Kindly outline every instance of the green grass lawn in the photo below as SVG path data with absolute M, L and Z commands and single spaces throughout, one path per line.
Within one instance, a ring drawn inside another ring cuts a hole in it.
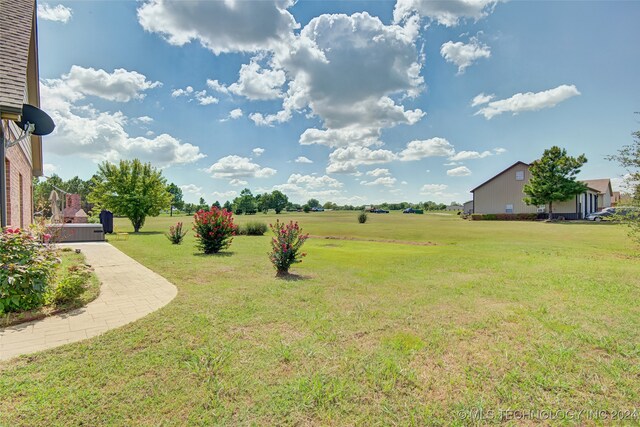
M 149 218 L 143 232 L 112 244 L 177 285 L 180 293 L 170 305 L 132 324 L 90 340 L 0 364 L 0 425 L 214 425 L 466 425 L 474 422 L 499 423 L 500 419 L 470 420 L 459 416 L 475 410 L 640 410 L 640 260 L 622 225 L 610 224 L 464 221 L 453 215 L 370 214 L 367 224 L 357 224 L 356 212 L 286 213 L 278 217 L 297 220 L 313 237 L 304 245 L 308 256 L 292 268 L 297 280 L 277 280 L 267 257 L 270 237 L 237 236 L 227 253 L 208 256 L 197 254 L 191 232 L 181 246 L 172 246 L 162 233 L 179 220 L 190 223 L 190 216 Z M 568 419 L 542 422 L 562 424 L 609 423 L 605 421 Z M 239 217 L 238 221 L 275 221 L 276 215 Z M 126 220 L 118 219 L 115 225 L 123 231 L 132 231 Z

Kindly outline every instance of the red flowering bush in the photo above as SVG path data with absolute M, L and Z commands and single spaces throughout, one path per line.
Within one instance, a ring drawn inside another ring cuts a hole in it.
M 275 235 L 271 242 L 272 250 L 269 254 L 269 258 L 277 271 L 278 276 L 287 275 L 289 269 L 292 264 L 302 262 L 302 258 L 306 256 L 306 253 L 299 252 L 302 246 L 309 236 L 308 234 L 302 234 L 302 230 L 297 223 L 292 221 L 288 224 L 282 223 L 277 220 L 275 224 L 270 224 L 271 229 Z
M 205 254 L 217 253 L 221 250 L 229 247 L 236 233 L 237 227 L 233 221 L 232 212 L 212 206 L 209 211 L 199 210 L 194 216 L 194 226 L 195 236 L 198 240 L 198 248 L 202 250 Z
M 187 233 L 187 231 L 183 231 L 183 222 L 179 222 L 174 226 L 170 226 L 168 233 L 165 233 L 165 236 L 174 244 L 180 245 L 184 237 Z
M 46 291 L 53 277 L 56 265 L 58 261 L 54 251 L 47 245 L 43 245 L 41 237 L 37 237 L 25 230 L 8 228 L 0 233 L 0 314 L 7 312 L 28 310 L 43 305 Z

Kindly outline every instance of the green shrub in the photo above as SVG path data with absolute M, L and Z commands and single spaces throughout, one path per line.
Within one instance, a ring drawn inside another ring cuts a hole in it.
M 364 211 L 363 211 L 359 213 L 357 218 L 359 223 L 362 224 L 366 223 L 368 216 L 366 212 Z
M 471 220 L 489 220 L 512 221 L 531 221 L 537 219 L 537 213 L 520 213 L 516 214 L 506 213 L 501 213 L 499 214 L 471 214 Z
M 180 245 L 184 238 L 188 231 L 183 231 L 183 222 L 179 222 L 174 226 L 170 226 L 168 233 L 165 233 L 165 236 L 174 244 Z
M 237 227 L 233 221 L 232 212 L 212 206 L 209 211 L 199 210 L 194 216 L 194 226 L 195 236 L 198 240 L 198 248 L 202 250 L 205 254 L 217 253 L 221 250 L 229 247 L 237 231 Z
M 240 226 L 239 225 L 239 230 L 238 234 L 244 235 L 255 236 L 262 236 L 267 231 L 268 227 L 266 223 L 256 221 L 252 221 Z
M 301 247 L 309 236 L 308 234 L 302 234 L 302 230 L 297 223 L 292 221 L 289 224 L 281 223 L 278 219 L 275 224 L 270 224 L 271 229 L 275 235 L 271 242 L 272 250 L 268 255 L 274 267 L 277 271 L 277 276 L 286 276 L 290 267 L 293 263 L 301 263 L 303 258 L 307 254 L 300 252 Z
M 48 294 L 46 299 L 48 303 L 53 303 L 58 305 L 74 301 L 76 299 L 81 296 L 85 289 L 90 276 L 89 271 L 79 266 L 71 266 L 65 276 L 60 279 L 56 285 Z
M 59 261 L 56 257 L 54 251 L 47 245 L 40 243 L 40 239 L 25 230 L 7 228 L 0 235 L 0 313 L 27 310 L 39 307 L 44 304 L 44 297 L 55 270 L 55 266 Z

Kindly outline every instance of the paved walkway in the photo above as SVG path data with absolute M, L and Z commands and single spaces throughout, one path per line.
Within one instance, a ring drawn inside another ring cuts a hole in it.
M 169 303 L 177 294 L 177 288 L 165 279 L 142 265 L 107 243 L 77 243 L 66 245 L 75 248 L 80 248 L 101 282 L 100 294 L 98 298 L 84 307 L 73 311 L 36 321 L 0 329 L 0 360 L 5 360 L 18 355 L 31 353 L 90 338 L 139 319 Z

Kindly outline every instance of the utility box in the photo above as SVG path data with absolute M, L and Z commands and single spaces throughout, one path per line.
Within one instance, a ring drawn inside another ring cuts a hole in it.
M 112 234 L 113 232 L 113 213 L 110 211 L 106 210 L 102 210 L 99 215 L 100 223 L 102 224 L 103 230 L 105 234 L 107 233 Z

